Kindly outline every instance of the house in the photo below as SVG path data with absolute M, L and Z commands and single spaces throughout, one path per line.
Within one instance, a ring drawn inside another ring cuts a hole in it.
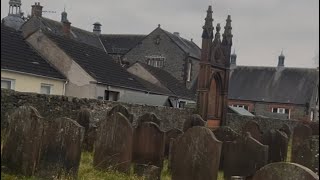
M 132 48 L 124 55 L 123 60 L 128 62 L 132 64 L 139 61 L 155 67 L 160 68 L 168 72 L 177 79 L 189 89 L 195 82 L 199 69 L 199 63 L 201 52 L 200 48 L 193 42 L 182 38 L 178 32 L 171 33 L 163 29 L 159 25 L 156 29 L 142 39 L 136 46 Z
M 308 120 L 319 120 L 317 105 L 319 102 L 318 96 L 319 90 L 319 69 L 305 68 L 299 68 L 285 67 L 285 57 L 282 52 L 278 60 L 278 67 L 265 67 L 243 66 L 236 66 L 236 56 L 232 55 L 231 59 L 233 59 L 233 67 L 230 71 L 229 90 L 228 98 L 229 105 L 237 107 L 242 107 L 256 115 L 285 119 L 291 119 L 307 121 Z
M 132 74 L 152 84 L 156 85 L 158 89 L 162 89 L 165 92 L 171 96 L 169 98 L 170 106 L 174 107 L 183 108 L 187 106 L 191 107 L 195 107 L 196 102 L 196 98 L 194 93 L 190 90 L 185 87 L 181 82 L 174 77 L 168 72 L 160 68 L 154 67 L 150 65 L 146 64 L 142 62 L 137 62 L 133 64 L 126 70 Z
M 30 92 L 46 94 L 61 95 L 65 95 L 65 90 L 66 78 L 43 57 L 38 54 L 24 39 L 21 33 L 10 27 L 8 27 L 1 23 L 1 88 L 10 89 L 22 92 Z

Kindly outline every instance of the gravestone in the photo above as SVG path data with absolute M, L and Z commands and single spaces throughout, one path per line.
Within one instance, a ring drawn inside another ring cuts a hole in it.
M 81 126 L 85 128 L 84 139 L 83 138 L 82 149 L 85 149 L 83 150 L 87 151 L 91 152 L 93 148 L 92 147 L 93 144 L 92 143 L 90 140 L 89 136 L 90 124 L 91 113 L 90 113 L 89 109 L 83 108 L 85 109 L 82 109 L 78 112 L 77 121 Z
M 288 141 L 289 141 L 286 133 L 283 132 L 278 130 L 271 129 L 264 134 L 263 135 L 263 143 L 264 145 L 268 145 L 269 148 L 268 153 L 268 161 L 269 163 L 276 162 L 285 161 L 287 156 L 288 145 Z
M 261 132 L 259 124 L 255 121 L 251 120 L 247 122 L 243 127 L 242 131 L 243 133 L 250 132 L 251 136 L 257 140 L 257 141 L 262 142 L 262 130 Z
M 163 164 L 165 145 L 165 132 L 161 131 L 158 125 L 152 122 L 146 122 L 141 124 L 136 128 L 134 129 L 133 142 L 133 148 L 132 161 L 137 164 L 141 164 L 154 165 L 158 167 L 162 168 Z
M 85 147 L 83 148 L 84 150 L 89 152 L 93 152 L 94 148 L 94 143 L 96 139 L 97 129 L 97 127 L 95 126 L 90 125 L 90 126 L 87 133 L 86 138 L 87 138 L 86 141 Z
M 311 147 L 310 140 L 312 136 L 312 131 L 310 127 L 302 124 L 298 124 L 294 129 L 292 143 L 292 153 L 291 158 L 292 162 L 300 164 L 309 168 L 313 167 L 312 166 L 312 162 L 311 164 L 312 158 Z
M 132 124 L 133 120 L 133 115 L 129 113 L 129 112 L 126 107 L 123 107 L 125 106 L 119 104 L 119 105 L 114 106 L 107 114 L 107 116 L 111 116 L 111 115 L 116 113 L 117 112 L 121 113 L 123 115 L 128 119 L 131 124 Z
M 52 177 L 60 178 L 63 176 L 67 176 L 71 177 L 76 180 L 80 163 L 81 153 L 81 148 L 84 136 L 84 127 L 80 126 L 77 122 L 71 119 L 67 118 L 58 118 L 54 120 L 46 122 L 45 130 L 43 136 L 43 141 L 41 154 L 41 158 L 39 170 L 36 175 L 43 178 Z
M 284 132 L 288 135 L 287 136 L 289 140 L 290 138 L 292 134 L 292 133 L 289 126 L 287 124 L 283 124 L 281 128 L 279 130 Z
M 139 176 L 145 177 L 144 178 L 144 180 L 160 180 L 161 173 L 161 169 L 158 167 L 153 165 L 137 164 L 134 167 L 134 172 Z
M 263 167 L 259 170 L 256 173 L 253 178 L 253 180 L 319 180 L 319 176 L 306 167 L 303 166 L 295 163 L 281 162 L 275 162 L 277 163 L 272 163 L 267 165 Z
M 253 176 L 256 171 L 268 163 L 268 146 L 264 145 L 259 142 L 254 138 L 248 132 L 242 135 L 233 142 L 226 141 L 224 146 L 225 150 L 223 171 L 224 169 L 224 175 L 226 179 L 230 179 L 231 176 L 242 176 L 249 177 Z
M 170 140 L 171 142 L 174 138 L 175 139 L 182 134 L 184 133 L 181 130 L 177 129 L 172 129 L 168 131 L 165 134 L 165 157 L 168 157 L 169 153 L 170 145 Z
M 96 138 L 94 155 L 93 160 L 93 164 L 95 168 L 102 170 L 107 170 L 110 168 L 117 170 L 121 172 L 129 172 L 132 158 L 132 146 L 133 130 L 131 125 L 129 121 L 125 116 L 118 112 L 108 117 L 108 119 L 103 121 L 98 129 Z
M 34 175 L 39 162 L 41 148 L 42 136 L 44 128 L 43 120 L 42 118 L 36 109 L 30 106 L 22 106 L 17 108 L 10 118 L 7 134 L 4 140 L 1 156 L 1 162 L 2 166 L 6 166 L 9 170 L 14 172 L 18 174 L 29 176 Z
M 206 123 L 202 118 L 201 116 L 197 114 L 193 114 L 193 115 L 185 120 L 183 126 L 183 132 L 185 132 L 190 128 L 194 127 L 195 126 L 205 126 L 206 124 Z
M 186 131 L 183 135 L 174 140 L 171 155 L 172 180 L 215 180 L 217 179 L 219 164 L 222 143 L 216 139 L 213 133 L 208 128 L 202 127 L 192 127 Z
M 160 122 L 161 120 L 153 113 L 145 113 L 144 115 L 140 116 L 137 120 L 137 126 L 141 125 L 143 123 L 148 122 L 152 122 L 156 124 L 160 127 Z
M 221 169 L 223 168 L 224 154 L 224 143 L 228 141 L 233 141 L 237 139 L 240 135 L 232 129 L 230 127 L 226 126 L 221 126 L 213 131 L 214 134 L 217 139 L 222 142 L 222 148 L 221 152 L 220 161 L 219 169 Z

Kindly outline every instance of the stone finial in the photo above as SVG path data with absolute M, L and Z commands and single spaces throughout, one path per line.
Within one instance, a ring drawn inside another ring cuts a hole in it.
M 212 6 L 209 6 L 207 11 L 207 15 L 205 19 L 205 26 L 204 24 L 203 29 L 202 38 L 207 39 L 212 39 L 213 37 L 213 30 L 214 28 L 212 23 L 213 21 L 212 15 L 213 11 L 212 10 Z
M 233 37 L 232 33 L 232 29 L 231 22 L 232 22 L 231 17 L 229 14 L 226 20 L 226 26 L 224 28 L 223 39 L 222 43 L 226 45 L 232 46 L 232 37 Z

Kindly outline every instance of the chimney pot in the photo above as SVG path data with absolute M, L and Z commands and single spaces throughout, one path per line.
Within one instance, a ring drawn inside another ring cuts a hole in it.
M 65 36 L 70 37 L 71 29 L 71 22 L 67 21 L 63 22 L 63 32 Z
M 42 9 L 44 7 L 40 5 L 40 1 L 39 3 L 35 2 L 35 5 L 32 5 L 31 16 L 42 17 Z
M 102 25 L 98 22 L 97 22 L 92 25 L 94 25 L 93 32 L 95 34 L 100 35 L 101 33 L 101 27 Z

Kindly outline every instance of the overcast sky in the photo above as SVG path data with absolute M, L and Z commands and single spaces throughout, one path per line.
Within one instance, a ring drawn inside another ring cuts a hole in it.
M 193 39 L 200 47 L 202 28 L 208 5 L 213 5 L 213 10 L 214 24 L 219 23 L 224 26 L 228 14 L 232 16 L 233 40 L 235 49 L 238 56 L 237 60 L 237 64 L 241 65 L 264 66 L 276 66 L 282 47 L 286 56 L 285 63 L 286 66 L 295 67 L 312 67 L 316 66 L 315 57 L 319 57 L 319 0 L 218 0 L 214 1 L 210 0 L 39 0 L 40 4 L 44 6 L 43 11 L 56 11 L 56 13 L 44 13 L 44 16 L 60 21 L 60 15 L 65 5 L 68 17 L 73 26 L 79 27 L 92 32 L 94 22 L 99 21 L 102 25 L 102 33 L 113 34 L 148 34 L 160 24 L 163 29 L 172 32 L 180 32 L 181 36 L 187 39 Z M 25 14 L 30 14 L 31 10 L 31 6 L 36 1 L 30 0 L 22 0 L 22 9 Z M 9 0 L 1 0 L 1 18 L 7 16 Z

